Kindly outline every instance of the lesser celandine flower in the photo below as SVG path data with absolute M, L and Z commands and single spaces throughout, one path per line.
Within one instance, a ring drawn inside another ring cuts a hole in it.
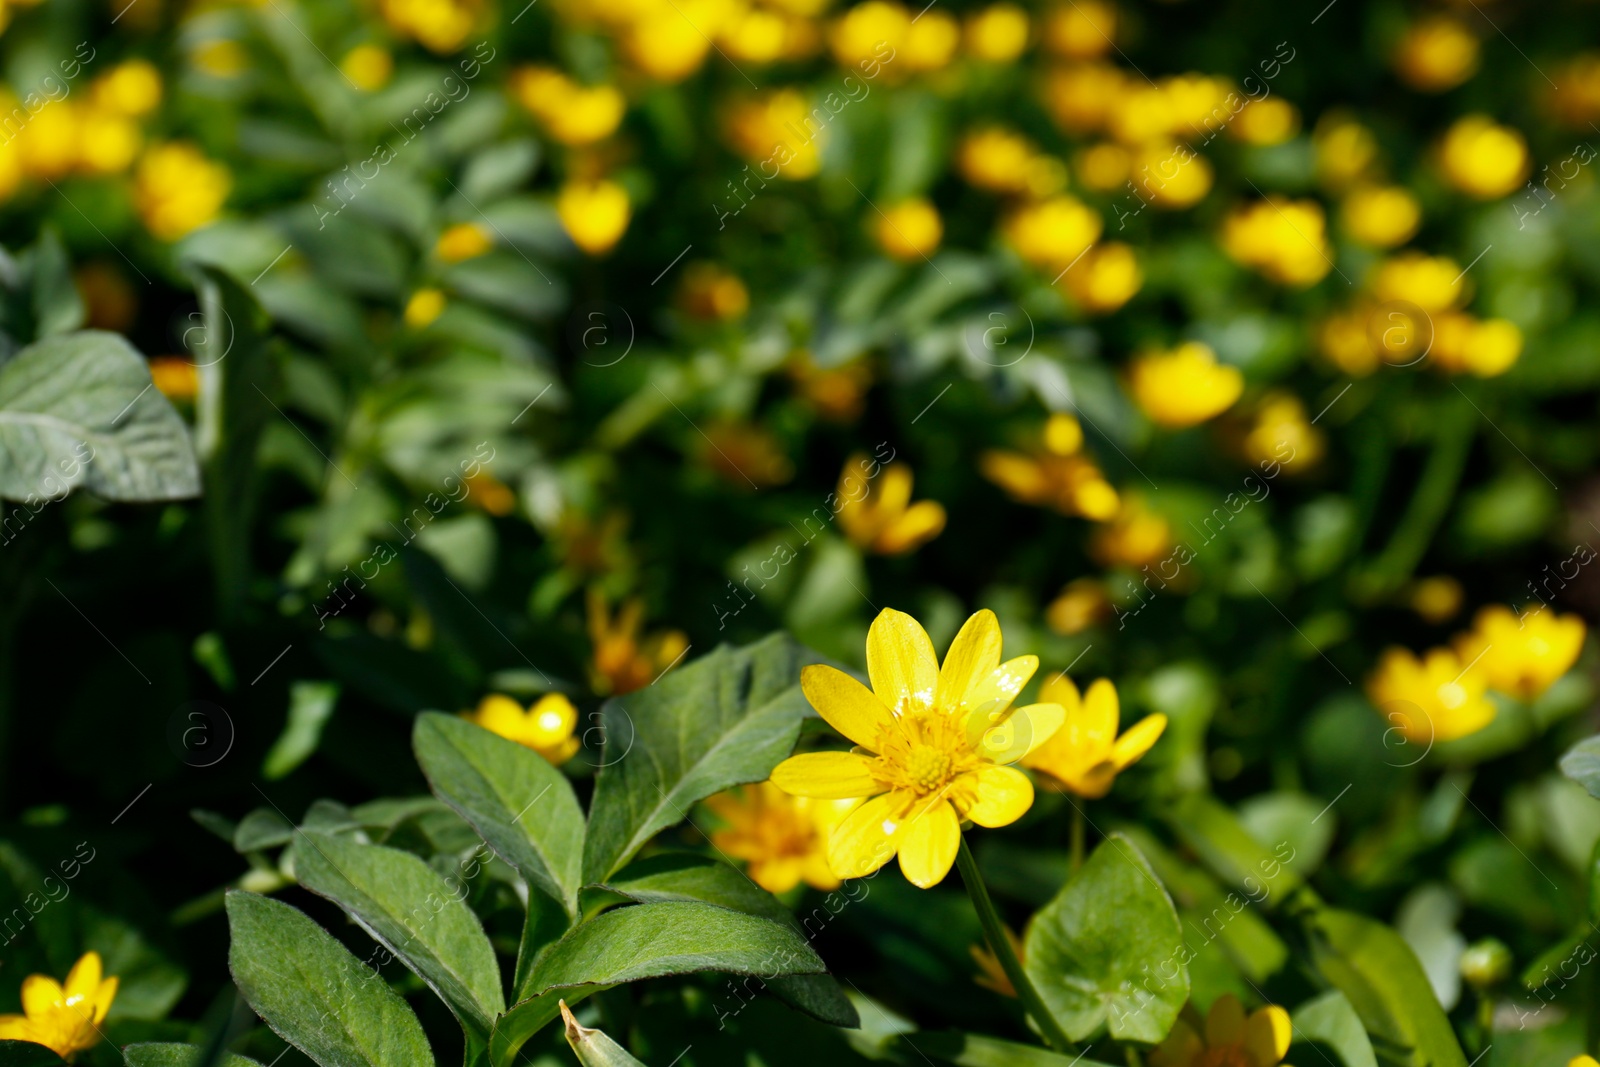
M 1243 375 L 1237 368 L 1218 362 L 1212 349 L 1203 343 L 1191 341 L 1168 351 L 1149 354 L 1134 360 L 1129 370 L 1129 383 L 1134 399 L 1149 418 L 1164 428 L 1179 429 L 1199 424 L 1227 410 L 1239 397 L 1243 388 Z
M 1099 238 L 1103 225 L 1099 214 L 1070 195 L 1060 195 L 1038 202 L 1024 205 L 1009 213 L 1001 227 L 1007 242 L 1022 259 L 1033 266 L 1058 272 L 1068 266 Z
M 701 28 L 716 22 L 715 4 L 689 2 L 678 5 L 684 13 L 665 8 L 626 26 L 622 34 L 623 49 L 634 65 L 645 74 L 658 81 L 669 83 L 681 81 L 699 69 L 708 55 L 712 42 Z
M 1054 119 L 1067 133 L 1082 136 L 1104 129 L 1117 102 L 1126 91 L 1128 76 L 1119 68 L 1107 63 L 1096 62 L 1075 64 L 1049 73 L 1044 83 L 1044 100 Z M 1122 174 L 1125 179 L 1127 169 L 1125 161 Z M 1122 158 L 1128 158 L 1125 147 Z
M 1406 30 L 1394 55 L 1394 65 L 1401 78 L 1411 87 L 1424 92 L 1441 92 L 1461 84 L 1477 72 L 1479 56 L 1478 38 L 1459 20 L 1444 14 L 1420 18 Z
M 712 844 L 724 854 L 745 861 L 748 876 L 761 887 L 775 894 L 789 891 L 802 881 L 814 888 L 826 891 L 841 885 L 827 861 L 827 843 L 831 833 L 855 802 L 790 796 L 768 781 L 715 795 L 704 803 L 725 825 L 709 834 Z
M 1479 609 L 1470 632 L 1459 635 L 1453 643 L 1462 662 L 1472 662 L 1491 688 L 1523 700 L 1532 700 L 1572 668 L 1581 652 L 1586 630 L 1583 620 L 1576 614 L 1559 615 L 1543 607 L 1518 615 L 1506 606 L 1492 605 Z
M 106 74 L 95 80 L 91 87 L 91 102 L 94 107 L 130 117 L 140 117 L 154 110 L 162 98 L 162 78 L 156 67 L 144 59 L 131 59 L 119 64 Z
M 1459 613 L 1464 600 L 1464 590 L 1458 579 L 1448 575 L 1438 575 L 1417 580 L 1410 588 L 1408 602 L 1411 609 L 1427 622 L 1435 624 L 1445 622 Z
M 1045 610 L 1046 624 L 1056 633 L 1070 636 L 1081 632 L 1110 616 L 1112 607 L 1103 583 L 1093 578 L 1078 578 L 1067 584 Z
M 872 220 L 874 235 L 879 246 L 890 257 L 904 262 L 925 258 L 938 249 L 943 233 L 943 225 L 937 209 L 925 198 L 912 198 L 886 206 L 879 212 L 874 212 Z
M 1107 314 L 1118 309 L 1136 294 L 1142 286 L 1143 275 L 1132 247 L 1119 241 L 1094 246 L 1062 274 L 1059 283 L 1081 309 L 1090 314 Z
M 440 236 L 435 247 L 435 253 L 442 260 L 448 263 L 459 262 L 482 255 L 493 247 L 493 238 L 490 230 L 485 226 L 475 223 L 461 223 L 448 227 Z
M 232 182 L 227 168 L 206 158 L 194 145 L 182 141 L 152 146 L 139 163 L 134 179 L 134 203 L 147 228 L 155 237 L 169 241 L 175 240 L 209 223 L 216 217 L 227 198 Z
M 1484 200 L 1502 197 L 1522 186 L 1527 177 L 1530 165 L 1527 143 L 1519 131 L 1496 123 L 1486 115 L 1469 115 L 1457 121 L 1448 131 L 1439 149 L 1440 167 L 1447 181 L 1468 196 Z
M 794 465 L 773 433 L 761 424 L 728 419 L 706 424 L 702 437 L 704 447 L 698 452 L 702 462 L 731 485 L 744 489 L 783 484 L 793 477 Z
M 463 480 L 468 491 L 466 498 L 467 503 L 491 515 L 502 517 L 509 514 L 516 508 L 516 493 L 487 470 L 483 469 Z
M 513 72 L 510 79 L 510 89 L 515 98 L 540 121 L 552 138 L 566 145 L 579 146 L 591 144 L 611 135 L 621 122 L 627 107 L 621 91 L 610 85 L 585 86 L 576 83 L 559 70 L 542 66 L 525 66 Z
M 1454 260 L 1446 256 L 1432 256 L 1417 252 L 1405 252 L 1385 260 L 1378 268 L 1373 277 L 1371 287 L 1374 297 L 1380 301 L 1406 301 L 1427 312 L 1443 311 L 1456 305 L 1464 295 L 1464 272 Z
M 1127 566 L 1136 568 L 1155 563 L 1165 557 L 1173 547 L 1171 528 L 1165 517 L 1153 510 L 1136 494 L 1123 496 L 1120 506 L 1111 521 L 1096 531 L 1090 545 L 1091 555 L 1104 566 Z
M 1113 48 L 1117 27 L 1117 8 L 1105 0 L 1076 0 L 1055 7 L 1044 22 L 1044 45 L 1052 53 L 1067 59 L 1092 59 L 1104 55 Z
M 1237 208 L 1225 219 L 1221 236 L 1222 249 L 1235 261 L 1256 270 L 1274 282 L 1293 287 L 1305 287 L 1320 281 L 1333 267 L 1328 253 L 1325 220 L 1321 206 L 1312 200 L 1289 201 L 1270 198 Z
M 1299 472 L 1314 466 L 1325 452 L 1325 441 L 1321 432 L 1308 421 L 1306 409 L 1297 396 L 1287 392 L 1273 391 L 1263 396 L 1257 406 L 1253 424 L 1246 434 L 1243 444 L 1246 457 L 1255 464 L 1281 463 L 1285 470 Z
M 682 658 L 688 647 L 687 637 L 679 629 L 660 631 L 641 637 L 640 632 L 643 616 L 643 602 L 633 598 L 624 603 L 614 618 L 609 613 L 604 597 L 597 589 L 591 588 L 586 597 L 587 627 L 593 648 L 591 682 L 598 693 L 622 695 L 644 687 Z
M 388 83 L 393 71 L 393 59 L 388 50 L 374 43 L 364 43 L 351 48 L 340 61 L 339 68 L 344 75 L 355 87 L 364 92 L 376 91 Z
M 896 54 L 895 63 L 904 65 L 908 71 L 923 72 L 940 70 L 947 66 L 953 58 L 960 39 L 960 29 L 954 18 L 940 10 L 926 10 L 908 26 L 904 44 Z
M 695 318 L 711 321 L 726 321 L 739 318 L 748 309 L 749 301 L 748 291 L 742 280 L 730 271 L 714 263 L 699 262 L 688 265 L 679 294 L 682 308 Z
M 925 889 L 942 881 L 957 858 L 963 818 L 986 827 L 1006 826 L 1028 811 L 1034 790 L 1025 775 L 1011 766 L 1055 733 L 1066 714 L 1060 705 L 1041 703 L 1011 710 L 1011 703 L 1037 668 L 1037 657 L 1029 655 L 1001 663 L 1001 634 L 995 614 L 984 609 L 969 618 L 952 643 L 941 668 L 925 630 L 909 615 L 887 608 L 873 621 L 866 644 L 871 691 L 835 667 L 814 664 L 801 669 L 801 689 L 826 722 L 858 746 L 850 752 L 818 752 L 793 756 L 773 770 L 772 782 L 788 793 L 822 799 L 870 798 L 843 820 L 829 839 L 829 861 L 834 873 L 844 879 L 869 875 L 898 854 L 902 872 L 914 884 Z
M 828 126 L 817 126 L 807 98 L 794 89 L 780 89 L 738 102 L 726 112 L 726 134 L 735 149 L 757 169 L 775 169 L 778 175 L 789 180 L 804 180 L 817 175 L 821 165 L 821 145 L 827 138 Z
M 491 694 L 483 698 L 473 712 L 463 714 L 465 718 L 496 734 L 534 750 L 551 763 L 558 766 L 571 758 L 580 747 L 580 739 L 574 735 L 578 717 L 576 709 L 565 695 L 558 693 L 547 693 L 526 709 L 511 697 L 501 694 Z
M 1593 1057 L 1585 1054 L 1574 1057 L 1568 1061 L 1567 1067 L 1600 1067 L 1600 1062 Z
M 1392 729 L 1398 730 L 1407 741 L 1427 745 L 1435 741 L 1445 742 L 1477 732 L 1494 719 L 1495 707 L 1485 695 L 1485 677 L 1448 648 L 1433 648 L 1421 659 L 1402 647 L 1386 649 L 1367 681 L 1367 696 Z
M 157 390 L 170 399 L 188 401 L 193 400 L 199 393 L 199 379 L 197 369 L 194 363 L 182 356 L 157 356 L 149 359 L 149 369 L 153 383 Z
M 573 181 L 563 185 L 557 197 L 556 210 L 563 227 L 575 245 L 590 256 L 601 256 L 610 251 L 626 231 L 631 215 L 631 208 L 627 192 L 621 185 L 613 181 L 603 179 L 595 181 Z
M 1344 373 L 1357 377 L 1364 377 L 1374 372 L 1379 366 L 1378 348 L 1373 344 L 1369 329 L 1375 313 L 1374 307 L 1363 304 L 1334 313 L 1323 320 L 1315 330 L 1320 353 Z
M 1014 499 L 1023 503 L 1052 508 L 1066 515 L 1077 515 L 1096 520 L 1111 519 L 1117 512 L 1120 498 L 1093 460 L 1082 454 L 1083 434 L 1078 420 L 1068 413 L 1053 413 L 1047 422 L 1038 447 L 1029 453 L 987 449 L 979 458 L 979 467 L 985 477 L 1003 489 Z
M 447 302 L 445 294 L 439 288 L 425 287 L 414 292 L 408 300 L 403 312 L 403 319 L 406 324 L 415 329 L 424 328 L 436 320 L 444 310 Z
M 1352 190 L 1344 199 L 1341 209 L 1341 221 L 1346 232 L 1357 241 L 1376 248 L 1389 248 L 1402 244 L 1414 235 L 1421 221 L 1421 210 L 1418 201 L 1406 190 L 1397 186 L 1361 186 Z
M 851 68 L 896 54 L 903 45 L 910 28 L 912 15 L 903 5 L 885 0 L 867 0 L 849 7 L 834 23 L 829 36 L 831 49 L 836 60 L 842 66 Z
M 1027 47 L 1029 32 L 1029 20 L 1025 11 L 1013 3 L 1001 2 L 980 10 L 968 18 L 965 29 L 966 50 L 975 58 L 990 62 L 1002 63 L 1014 61 Z
M 24 1041 L 47 1046 L 67 1061 L 104 1040 L 97 1026 L 105 1019 L 117 992 L 118 977 L 102 978 L 102 960 L 98 953 L 92 951 L 83 955 L 69 972 L 63 984 L 46 975 L 34 974 L 24 979 L 21 989 L 23 1015 L 0 1015 L 0 1040 Z
M 1345 188 L 1364 175 L 1376 160 L 1378 153 L 1377 141 L 1371 130 L 1343 113 L 1332 112 L 1319 121 L 1313 135 L 1316 170 L 1320 181 L 1335 190 Z
M 1062 673 L 1041 686 L 1039 701 L 1058 704 L 1065 709 L 1065 722 L 1055 735 L 1024 758 L 1022 765 L 1044 773 L 1062 789 L 1090 799 L 1102 797 L 1111 789 L 1117 775 L 1142 756 L 1154 745 L 1166 727 L 1167 717 L 1161 714 L 1149 715 L 1118 737 L 1120 707 L 1117 693 L 1109 679 L 1098 679 L 1082 697 L 1072 680 Z
M 1480 320 L 1468 314 L 1456 312 L 1445 312 L 1431 315 L 1432 342 L 1427 352 L 1428 362 L 1434 369 L 1453 374 L 1469 373 L 1478 377 L 1493 377 L 1506 372 L 1516 363 L 1522 351 L 1523 341 L 1520 329 L 1509 320 L 1501 319 Z
M 478 21 L 484 7 L 482 0 L 382 0 L 380 9 L 385 19 L 393 29 L 411 36 L 433 52 L 442 54 L 454 51 L 462 45 Z
M 1187 1005 L 1168 1037 L 1147 1056 L 1151 1067 L 1278 1067 L 1291 1044 L 1292 1031 L 1289 1013 L 1277 1005 L 1267 1005 L 1246 1016 L 1243 1007 L 1233 994 L 1227 992 L 1213 1002 L 1204 1023 L 1191 1003 Z
M 787 364 L 788 374 L 801 398 L 825 419 L 843 422 L 855 419 L 862 412 L 866 393 L 872 382 L 872 370 L 865 358 L 856 358 L 841 364 L 824 367 L 818 365 L 808 350 L 800 349 L 793 354 Z
M 1131 167 L 1141 196 L 1158 208 L 1172 210 L 1187 208 L 1199 202 L 1211 189 L 1213 178 L 1212 168 L 1206 158 L 1175 142 L 1158 140 L 1148 142 L 1133 152 Z
M 896 555 L 909 552 L 938 536 L 945 526 L 946 516 L 944 507 L 936 501 L 926 500 L 911 502 L 913 472 L 907 463 L 892 463 L 881 471 L 876 479 L 868 482 L 858 473 L 868 466 L 864 455 L 851 456 L 840 476 L 837 493 L 839 501 L 837 519 L 841 528 L 853 543 L 867 550 L 885 555 Z
M 1020 193 L 1026 189 L 1028 163 L 1036 153 L 1033 145 L 1023 136 L 1005 128 L 990 126 L 972 131 L 964 137 L 956 152 L 956 167 L 964 179 L 974 187 L 997 193 L 1008 194 Z

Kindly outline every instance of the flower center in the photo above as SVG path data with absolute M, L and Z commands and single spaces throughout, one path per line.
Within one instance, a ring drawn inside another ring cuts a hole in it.
M 1195 1067 L 1250 1067 L 1251 1061 L 1240 1046 L 1232 1044 L 1207 1048 L 1195 1062 Z
M 934 792 L 947 781 L 953 767 L 953 760 L 949 753 L 927 745 L 913 745 L 905 767 L 905 774 L 911 785 L 920 792 Z

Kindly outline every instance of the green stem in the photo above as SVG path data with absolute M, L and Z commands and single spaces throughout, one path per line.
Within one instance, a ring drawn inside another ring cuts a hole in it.
M 960 840 L 957 857 L 957 864 L 987 940 L 1001 967 L 1017 994 L 1025 1010 L 1038 1027 L 1048 1045 L 1059 1052 L 1069 1051 L 1071 1043 L 1049 1012 L 1024 970 L 1012 947 L 963 834 Z
M 1076 800 L 1070 802 L 1073 809 L 1070 843 L 1071 870 L 1074 874 L 1081 868 L 1085 853 L 1085 824 L 1086 818 L 1082 808 Z

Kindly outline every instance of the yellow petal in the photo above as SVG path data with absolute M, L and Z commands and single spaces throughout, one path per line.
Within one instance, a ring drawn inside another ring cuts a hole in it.
M 43 1039 L 43 1035 L 25 1016 L 12 1014 L 0 1015 L 0 1040 L 12 1040 L 43 1044 L 48 1044 Z
M 1038 698 L 1039 702 L 1060 704 L 1068 710 L 1069 719 L 1081 701 L 1079 691 L 1071 679 L 1064 671 L 1048 679 L 1040 688 Z
M 1167 716 L 1158 713 L 1146 717 L 1118 738 L 1112 747 L 1111 760 L 1116 770 L 1120 772 L 1147 752 L 1161 736 L 1167 724 Z
M 901 713 L 926 711 L 931 707 L 938 681 L 938 663 L 931 641 L 925 631 L 911 616 L 893 609 L 883 609 L 871 625 L 867 640 L 867 667 L 873 690 L 884 705 L 894 712 Z
M 996 716 L 1005 711 L 1037 670 L 1039 661 L 1036 655 L 1024 655 L 1002 663 L 967 694 L 965 706 L 969 711 L 976 711 Z
M 941 708 L 953 710 L 965 704 L 967 695 L 991 675 L 999 664 L 1002 642 L 998 620 L 992 611 L 984 609 L 970 616 L 952 642 L 939 673 L 936 705 Z
M 948 800 L 936 799 L 930 804 L 926 802 L 914 810 L 905 826 L 899 848 L 899 859 L 902 872 L 912 884 L 925 889 L 938 884 L 948 873 L 955 860 L 960 841 L 959 819 Z
M 1241 1004 L 1232 993 L 1224 993 L 1211 1006 L 1206 1021 L 1206 1044 L 1211 1047 L 1227 1044 L 1237 1044 L 1242 1040 L 1245 1023 L 1245 1015 Z
M 1261 1067 L 1275 1067 L 1286 1053 L 1291 1041 L 1292 1029 L 1289 1015 L 1281 1006 L 1268 1005 L 1251 1014 L 1246 1024 L 1245 1049 Z
M 105 1019 L 114 1000 L 119 986 L 119 980 L 116 976 L 103 980 L 93 998 L 94 1008 L 93 1021 L 97 1024 Z
M 1048 741 L 1061 727 L 1065 719 L 1065 709 L 1056 704 L 1033 704 L 1013 711 L 1001 722 L 984 733 L 977 749 L 979 754 L 997 764 L 1009 764 L 1017 762 Z
M 103 971 L 102 961 L 97 952 L 91 951 L 82 956 L 69 972 L 66 978 L 63 991 L 66 998 L 80 997 L 86 999 L 92 998 L 100 987 Z
M 522 706 L 510 697 L 499 694 L 492 694 L 483 698 L 471 719 L 479 725 L 503 737 L 515 739 L 525 726 L 526 715 Z
M 983 767 L 975 772 L 976 784 L 976 801 L 962 813 L 964 817 L 979 825 L 992 828 L 1008 825 L 1016 820 L 1030 808 L 1034 798 L 1034 788 L 1026 775 L 1011 767 Z
M 1116 735 L 1120 714 L 1118 697 L 1114 685 L 1107 679 L 1099 679 L 1092 684 L 1085 694 L 1083 702 L 1085 737 L 1092 744 L 1109 747 Z
M 877 870 L 895 856 L 904 827 L 901 821 L 893 817 L 897 794 L 887 793 L 867 801 L 842 821 L 828 841 L 828 861 L 833 871 L 840 879 L 862 877 Z
M 51 1013 L 56 1007 L 64 1003 L 65 998 L 62 986 L 49 976 L 34 974 L 24 979 L 21 988 L 21 999 L 24 1012 L 30 1017 L 39 1018 Z
M 830 799 L 845 799 L 875 795 L 887 788 L 872 777 L 872 760 L 856 753 L 834 752 L 818 752 L 792 756 L 772 770 L 771 781 L 790 795 Z
M 888 514 L 897 514 L 904 511 L 911 498 L 913 483 L 913 473 L 910 467 L 902 462 L 891 465 L 885 469 L 878 484 L 874 501 L 881 510 Z
M 946 521 L 946 512 L 942 505 L 934 501 L 924 500 L 912 505 L 889 525 L 878 537 L 877 550 L 886 554 L 896 554 L 910 550 L 936 537 L 944 528 Z
M 1196 1067 L 1205 1050 L 1204 1043 L 1194 1029 L 1180 1019 L 1163 1043 L 1149 1053 L 1148 1062 L 1151 1067 Z
M 853 677 L 833 667 L 818 664 L 803 667 L 801 671 L 801 688 L 807 699 L 829 725 L 850 740 L 869 749 L 875 749 L 881 729 L 892 722 L 890 712 L 874 694 Z

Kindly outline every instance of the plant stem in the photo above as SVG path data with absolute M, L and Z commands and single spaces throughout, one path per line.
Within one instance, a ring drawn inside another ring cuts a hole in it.
M 1081 867 L 1084 859 L 1085 849 L 1085 815 L 1081 806 L 1075 800 L 1070 802 L 1073 809 L 1070 843 L 1071 871 L 1075 874 Z
M 1071 1043 L 1049 1012 L 1024 970 L 1012 947 L 963 835 L 960 839 L 957 857 L 957 864 L 985 935 L 1001 967 L 1027 1013 L 1037 1025 L 1047 1044 L 1058 1052 L 1069 1051 Z

